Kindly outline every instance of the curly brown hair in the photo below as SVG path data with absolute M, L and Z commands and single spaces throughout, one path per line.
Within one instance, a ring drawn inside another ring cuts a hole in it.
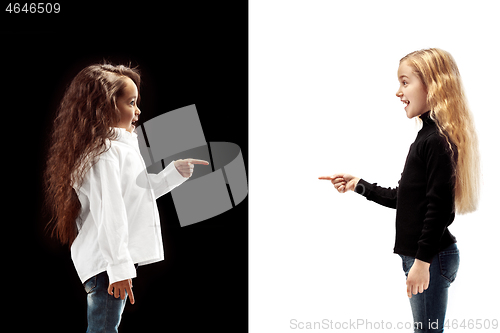
M 97 64 L 86 67 L 77 74 L 65 92 L 55 117 L 44 177 L 45 185 L 45 200 L 51 214 L 52 236 L 56 236 L 63 244 L 71 245 L 78 233 L 77 220 L 81 207 L 80 203 L 74 188 L 80 185 L 86 172 L 97 161 L 97 157 L 109 149 L 109 140 L 115 140 L 117 133 L 112 129 L 120 120 L 120 113 L 117 107 L 116 100 L 122 93 L 125 86 L 125 78 L 129 77 L 140 88 L 140 75 L 137 69 L 121 65 L 117 66 L 109 64 Z

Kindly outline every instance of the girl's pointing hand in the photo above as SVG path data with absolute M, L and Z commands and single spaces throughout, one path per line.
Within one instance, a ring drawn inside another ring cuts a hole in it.
M 317 178 L 320 179 L 327 180 L 331 180 L 332 183 L 339 193 L 344 193 L 350 190 L 353 192 L 360 178 L 347 174 L 336 174 L 332 176 L 324 176 Z
M 187 159 L 182 159 L 174 161 L 174 165 L 179 173 L 184 177 L 187 178 L 191 177 L 194 168 L 194 164 L 209 165 L 209 162 L 202 160 L 201 160 L 189 158 Z

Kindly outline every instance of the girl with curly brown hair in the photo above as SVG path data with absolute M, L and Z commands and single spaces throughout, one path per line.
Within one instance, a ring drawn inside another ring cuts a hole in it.
M 68 87 L 62 100 L 55 120 L 45 173 L 46 199 L 53 216 L 53 233 L 62 243 L 70 245 L 72 260 L 87 293 L 87 306 L 88 332 L 117 332 L 127 297 L 133 305 L 135 301 L 132 289 L 132 278 L 136 277 L 136 266 L 162 261 L 164 257 L 159 218 L 156 199 L 183 183 L 192 175 L 194 164 L 208 165 L 207 161 L 191 159 L 173 161 L 157 175 L 147 173 L 145 164 L 140 153 L 135 126 L 141 113 L 138 107 L 140 80 L 139 71 L 128 67 L 100 64 L 88 66 L 79 72 Z

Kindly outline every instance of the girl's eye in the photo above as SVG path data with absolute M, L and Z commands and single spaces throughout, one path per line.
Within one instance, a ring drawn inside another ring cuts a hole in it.
M 407 81 L 403 81 L 403 83 L 402 81 L 403 85 L 407 85 Z
M 131 101 L 130 104 L 130 105 L 134 105 L 135 103 L 135 101 Z

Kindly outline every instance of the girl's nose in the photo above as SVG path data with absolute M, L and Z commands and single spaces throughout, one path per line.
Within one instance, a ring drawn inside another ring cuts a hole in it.
M 140 109 L 137 107 L 136 108 L 135 114 L 140 115 L 141 113 Z
M 401 97 L 403 95 L 400 89 L 398 89 L 397 93 L 396 91 L 396 96 L 399 97 Z

